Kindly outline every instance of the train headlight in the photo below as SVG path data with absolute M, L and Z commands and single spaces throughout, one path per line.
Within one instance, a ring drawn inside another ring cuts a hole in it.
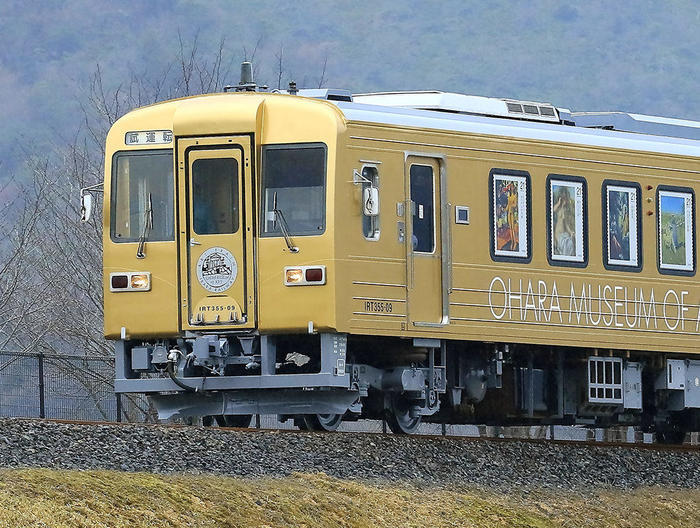
M 111 292 L 142 291 L 150 291 L 151 287 L 150 280 L 150 272 L 120 272 L 116 273 L 111 273 L 109 281 L 110 289 Z
M 299 284 L 304 280 L 304 275 L 302 269 L 298 268 L 285 268 L 285 284 L 290 285 L 295 284 Z
M 284 285 L 289 286 L 316 285 L 324 285 L 326 282 L 326 266 L 297 266 L 295 267 L 286 267 L 284 270 Z
M 132 289 L 137 290 L 150 290 L 150 274 L 144 273 L 140 273 L 138 274 L 132 274 L 130 280 L 130 284 Z

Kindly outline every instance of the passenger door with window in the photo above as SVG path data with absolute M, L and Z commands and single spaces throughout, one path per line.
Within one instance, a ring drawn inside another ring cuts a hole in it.
M 406 191 L 407 195 L 406 224 L 407 283 L 409 320 L 412 326 L 440 326 L 446 322 L 445 296 L 443 262 L 442 202 L 440 164 L 438 159 L 408 156 L 406 162 Z
M 253 248 L 251 191 L 250 142 L 248 137 L 179 140 L 178 144 L 181 203 L 181 239 L 182 279 L 181 284 L 183 329 L 200 329 L 204 327 L 243 328 L 253 327 L 255 323 L 254 290 L 251 265 Z

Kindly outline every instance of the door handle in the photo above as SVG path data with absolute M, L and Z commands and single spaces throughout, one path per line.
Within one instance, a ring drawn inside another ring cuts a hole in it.
M 201 245 L 201 243 L 197 241 L 193 238 L 190 238 L 189 245 L 192 246 Z

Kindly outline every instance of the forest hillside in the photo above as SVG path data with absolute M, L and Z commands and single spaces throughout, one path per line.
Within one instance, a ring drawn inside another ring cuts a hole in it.
M 238 65 L 243 58 L 254 59 L 258 81 L 274 87 L 294 79 L 300 87 L 337 87 L 357 92 L 414 89 L 436 89 L 473 94 L 544 101 L 576 110 L 619 110 L 700 120 L 700 3 L 693 0 L 662 2 L 647 0 L 611 2 L 596 0 L 579 3 L 539 0 L 528 2 L 497 0 L 486 2 L 457 0 L 392 2 L 384 0 L 345 2 L 314 0 L 296 2 L 211 0 L 164 0 L 111 2 L 104 0 L 4 0 L 0 5 L 0 147 L 2 179 L 21 168 L 28 151 L 44 150 L 70 141 L 80 134 L 91 85 L 99 68 L 103 92 L 134 90 L 133 79 L 146 79 L 147 89 L 161 98 L 183 93 L 166 89 L 170 77 L 181 76 L 182 63 L 177 57 L 196 55 L 204 66 L 213 67 L 221 50 L 217 73 L 230 83 L 238 81 Z

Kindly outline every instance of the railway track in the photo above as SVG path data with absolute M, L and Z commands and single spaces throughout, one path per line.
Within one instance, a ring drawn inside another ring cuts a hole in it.
M 700 449 L 694 446 L 672 446 L 512 438 L 479 438 L 459 436 L 425 435 L 408 436 L 367 432 L 315 432 L 273 429 L 206 428 L 177 424 L 143 424 L 66 420 L 0 419 L 0 468 L 30 467 L 91 470 L 141 471 L 156 473 L 201 473 L 249 478 L 286 476 L 297 472 L 308 473 L 323 472 L 336 478 L 375 481 L 400 481 L 412 486 L 483 486 L 509 493 L 542 488 L 597 491 L 602 488 L 632 488 L 644 486 L 700 487 Z
M 686 443 L 679 445 L 670 444 L 633 442 L 542 438 L 521 437 L 473 436 L 442 434 L 421 434 L 400 437 L 410 439 L 446 439 L 455 441 L 474 442 L 512 443 L 521 442 L 532 444 L 548 444 L 565 446 L 611 448 L 622 448 L 659 451 L 686 452 L 695 452 L 700 453 L 700 445 Z M 120 426 L 157 427 L 175 429 L 190 429 L 198 427 L 204 430 L 210 430 L 233 431 L 243 433 L 295 434 L 316 435 L 343 435 L 382 436 L 395 437 L 393 433 L 365 431 L 311 431 L 287 428 L 252 427 L 245 428 L 235 427 L 208 427 L 176 423 L 121 422 L 56 419 L 17 418 L 17 420 L 38 421 L 60 424 L 87 426 Z

